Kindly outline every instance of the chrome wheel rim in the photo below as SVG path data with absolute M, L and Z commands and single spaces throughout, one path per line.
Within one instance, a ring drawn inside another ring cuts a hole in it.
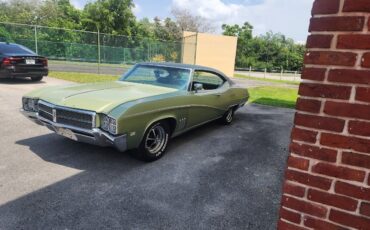
M 162 126 L 158 125 L 151 128 L 146 137 L 145 143 L 145 147 L 151 154 L 155 154 L 157 153 L 165 146 L 167 138 L 166 137 L 166 132 L 164 128 Z
M 227 113 L 226 120 L 227 122 L 231 122 L 233 117 L 233 111 L 231 110 L 229 110 L 228 115 Z

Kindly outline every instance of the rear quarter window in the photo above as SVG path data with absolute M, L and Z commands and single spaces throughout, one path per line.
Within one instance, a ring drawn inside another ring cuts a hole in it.
M 220 87 L 225 81 L 225 80 L 216 74 L 211 72 L 203 71 L 195 71 L 193 78 L 193 82 L 200 83 L 202 83 L 205 89 L 215 89 Z

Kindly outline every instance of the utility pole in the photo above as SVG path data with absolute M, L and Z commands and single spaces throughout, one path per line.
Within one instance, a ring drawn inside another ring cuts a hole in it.
M 98 25 L 97 26 L 97 31 L 98 47 L 98 74 L 100 74 L 100 66 L 101 60 L 100 45 L 100 33 Z
M 34 28 L 35 44 L 35 51 L 37 55 L 38 53 L 38 46 L 37 31 L 37 25 L 35 25 Z

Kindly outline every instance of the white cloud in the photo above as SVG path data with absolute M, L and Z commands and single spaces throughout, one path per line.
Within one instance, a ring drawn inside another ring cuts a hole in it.
M 132 10 L 135 15 L 139 14 L 139 12 L 140 14 L 142 10 L 139 4 L 135 3 L 134 4 L 134 8 Z
M 254 27 L 254 35 L 262 34 L 270 30 L 276 32 L 280 32 L 296 40 L 305 40 L 308 33 L 307 31 L 310 15 L 310 11 L 312 6 L 313 0 L 267 0 L 261 1 L 251 0 L 247 1 L 243 4 L 225 3 L 220 0 L 172 0 L 172 5 L 181 8 L 187 9 L 196 14 L 208 19 L 215 24 L 220 29 L 222 24 L 241 24 L 248 20 Z

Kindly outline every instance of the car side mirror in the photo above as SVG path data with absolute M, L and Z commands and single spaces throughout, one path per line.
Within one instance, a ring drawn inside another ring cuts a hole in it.
M 203 90 L 203 84 L 199 83 L 195 83 L 194 86 L 194 90 L 197 94 L 197 92 Z

